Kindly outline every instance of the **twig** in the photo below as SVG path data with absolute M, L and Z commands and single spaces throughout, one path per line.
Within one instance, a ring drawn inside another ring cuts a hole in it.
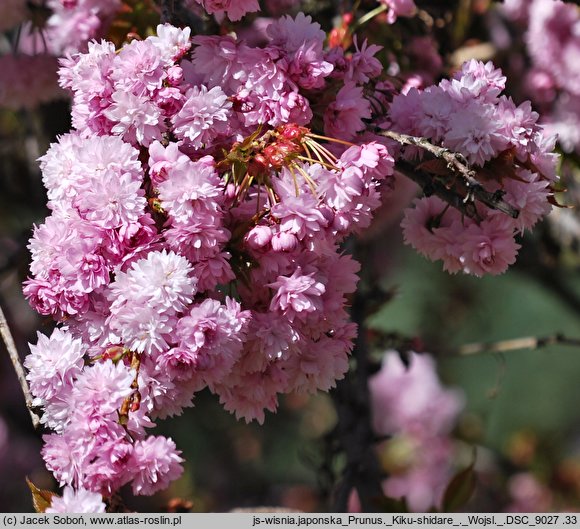
M 445 148 L 433 144 L 424 138 L 408 135 L 393 131 L 386 131 L 379 128 L 375 133 L 391 139 L 402 145 L 410 145 L 418 147 L 445 161 L 449 169 L 460 175 L 464 180 L 465 184 L 468 188 L 468 193 L 464 200 L 468 201 L 471 195 L 490 208 L 503 212 L 513 218 L 517 218 L 520 215 L 518 210 L 503 200 L 501 194 L 486 191 L 476 179 L 476 173 L 468 166 L 466 161 L 461 154 L 452 152 Z
M 516 350 L 527 349 L 537 349 L 555 344 L 573 346 L 577 347 L 580 346 L 580 338 L 569 338 L 562 334 L 556 334 L 545 337 L 525 337 L 495 342 L 484 342 L 468 344 L 461 346 L 456 353 L 459 356 L 470 356 L 480 354 L 502 353 Z
M 6 320 L 4 313 L 0 306 L 0 335 L 5 345 L 12 363 L 25 398 L 26 405 L 32 421 L 33 426 L 36 430 L 40 425 L 40 420 L 38 416 L 33 410 L 34 409 L 32 396 L 26 379 L 26 375 L 16 348 L 15 343 Z
M 387 11 L 388 7 L 387 5 L 381 5 L 362 16 L 360 19 L 358 19 L 352 27 L 351 31 L 353 34 L 365 24 L 377 16 L 386 11 Z
M 417 169 L 410 163 L 403 161 L 398 161 L 395 166 L 397 172 L 412 180 L 420 186 L 426 196 L 435 195 L 458 210 L 464 215 L 475 220 L 480 220 L 476 208 L 472 202 L 466 202 L 463 197 L 447 187 L 441 182 L 434 179 L 428 174 L 423 171 Z
M 336 432 L 339 444 L 346 456 L 346 465 L 340 482 L 335 490 L 333 510 L 337 512 L 346 512 L 350 495 L 353 490 L 357 490 L 362 512 L 376 512 L 379 500 L 384 496 L 381 485 L 382 478 L 380 466 L 377 460 L 373 447 L 376 437 L 372 429 L 372 425 L 368 382 L 369 372 L 368 345 L 366 341 L 365 322 L 367 314 L 367 296 L 358 289 L 352 304 L 351 315 L 358 328 L 353 354 L 356 364 L 356 369 L 350 369 L 345 378 L 339 382 L 333 395 L 338 417 Z M 366 249 L 358 242 L 357 254 Z M 358 255 L 358 261 L 365 263 L 364 256 Z

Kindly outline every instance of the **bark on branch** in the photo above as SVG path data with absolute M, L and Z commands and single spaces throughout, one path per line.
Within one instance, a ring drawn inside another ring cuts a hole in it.
M 333 395 L 338 417 L 338 422 L 335 432 L 340 445 L 346 457 L 346 465 L 340 480 L 335 490 L 333 508 L 334 512 L 346 512 L 351 491 L 357 490 L 362 512 L 376 512 L 381 500 L 384 496 L 381 485 L 382 480 L 381 469 L 374 450 L 376 438 L 372 428 L 371 401 L 368 380 L 370 372 L 365 326 L 365 321 L 368 314 L 368 296 L 359 288 L 353 298 L 351 312 L 352 320 L 359 326 L 353 352 L 356 367 L 348 372 L 344 379 L 339 381 Z M 368 262 L 364 255 L 365 248 L 359 241 L 354 253 L 357 259 L 362 263 Z M 368 270 L 363 270 L 360 276 L 368 275 Z
M 16 348 L 14 340 L 11 333 L 6 319 L 1 307 L 0 308 L 0 335 L 5 345 L 11 361 L 15 370 L 17 377 L 24 395 L 27 408 L 31 418 L 33 426 L 36 430 L 40 425 L 40 420 L 38 416 L 34 411 L 33 401 L 28 384 L 26 379 L 26 375 Z
M 464 215 L 477 221 L 481 220 L 473 202 L 467 201 L 460 195 L 451 189 L 447 188 L 443 183 L 435 179 L 426 172 L 416 169 L 410 162 L 398 161 L 395 165 L 396 171 L 406 177 L 412 180 L 420 186 L 426 196 L 430 196 L 434 195 L 458 210 Z
M 433 144 L 424 138 L 408 135 L 393 131 L 386 131 L 378 129 L 377 134 L 393 140 L 401 145 L 416 146 L 428 152 L 434 156 L 445 161 L 450 171 L 460 176 L 468 190 L 467 195 L 463 197 L 447 188 L 442 182 L 436 187 L 436 178 L 424 172 L 415 178 L 409 173 L 416 170 L 411 163 L 398 161 L 397 166 L 404 163 L 405 170 L 401 172 L 415 181 L 424 188 L 427 178 L 436 188 L 436 192 L 433 193 L 457 208 L 456 196 L 465 203 L 472 202 L 475 198 L 490 208 L 503 212 L 513 218 L 517 218 L 519 214 L 518 210 L 503 200 L 501 193 L 493 193 L 488 191 L 477 181 L 475 172 L 468 165 L 465 159 L 461 154 L 452 152 L 445 148 Z M 453 202 L 448 201 L 443 195 L 448 196 Z M 442 189 L 446 189 L 450 193 L 445 193 Z

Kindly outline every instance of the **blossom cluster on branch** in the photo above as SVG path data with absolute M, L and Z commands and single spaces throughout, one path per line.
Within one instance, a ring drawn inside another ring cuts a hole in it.
M 389 120 L 382 126 L 427 139 L 454 153 L 458 164 L 467 169 L 468 174 L 459 172 L 450 177 L 456 181 L 446 185 L 457 188 L 457 180 L 467 203 L 476 189 L 483 188 L 513 207 L 516 213 L 513 218 L 498 210 L 478 202 L 470 219 L 435 196 L 416 199 L 414 207 L 407 210 L 402 225 L 406 242 L 432 260 L 442 260 L 447 271 L 454 273 L 461 271 L 478 276 L 503 273 L 515 260 L 519 247 L 515 236 L 534 226 L 539 219 L 548 214 L 552 206 L 558 156 L 554 153 L 555 137 L 547 135 L 537 123 L 538 114 L 532 110 L 529 100 L 517 106 L 511 98 L 501 94 L 507 78 L 491 64 L 470 60 L 453 78 L 422 90 L 414 88 L 395 97 L 389 109 Z M 420 158 L 418 169 L 432 174 L 434 179 L 443 177 L 449 182 L 449 175 L 456 167 L 448 167 L 449 159 L 424 160 L 422 147 L 406 147 L 403 156 L 407 159 Z
M 517 106 L 499 95 L 505 79 L 491 64 L 468 63 L 457 78 L 421 92 L 414 90 L 396 96 L 396 84 L 385 76 L 376 55 L 381 48 L 355 39 L 352 53 L 340 47 L 324 48 L 325 33 L 303 13 L 270 21 L 264 46 L 251 45 L 233 35 L 190 35 L 190 30 L 160 24 L 155 36 L 129 42 L 118 50 L 108 41 L 90 42 L 86 53 L 70 54 L 61 61 L 60 84 L 72 94 L 73 131 L 60 137 L 40 160 L 51 215 L 35 229 L 29 247 L 32 255 L 31 276 L 24 285 L 25 296 L 37 311 L 60 323 L 50 336 L 40 334 L 26 361 L 31 390 L 50 434 L 44 435 L 43 457 L 66 493 L 52 508 L 66 509 L 73 505 L 99 510 L 119 488 L 130 483 L 134 494 L 152 494 L 180 476 L 182 459 L 172 439 L 148 434 L 155 420 L 181 413 L 205 387 L 239 418 L 263 422 L 266 410 L 275 411 L 279 393 L 327 391 L 345 374 L 356 328 L 348 316 L 348 297 L 355 291 L 359 266 L 344 250 L 345 238 L 369 226 L 373 212 L 394 186 L 395 160 L 415 165 L 464 195 L 477 214 L 467 219 L 435 198 L 423 199 L 404 222 L 405 236 L 423 252 L 445 260 L 447 268 L 477 274 L 502 272 L 515 258 L 514 232 L 527 228 L 548 211 L 549 185 L 555 179 L 553 154 L 528 105 Z M 457 152 L 462 161 L 476 168 L 469 180 L 436 160 L 416 160 L 417 149 L 401 148 L 376 132 L 380 126 L 422 136 Z M 476 202 L 468 188 L 477 184 L 504 197 L 521 212 L 517 220 Z M 215 3 L 198 2 L 235 20 L 256 7 L 255 2 Z
M 358 264 L 338 247 L 350 232 L 369 224 L 372 210 L 379 205 L 379 186 L 388 184 L 394 162 L 383 144 L 372 142 L 351 146 L 334 155 L 305 126 L 313 114 L 298 87 L 321 88 L 333 68 L 323 57 L 323 32 L 309 17 L 283 18 L 273 30 L 270 48 L 251 48 L 228 37 L 197 37 L 191 42 L 188 31 L 160 25 L 157 36 L 128 44 L 118 54 L 109 42 L 91 43 L 88 52 L 62 61 L 61 84 L 73 92 L 73 132 L 61 137 L 40 161 L 52 213 L 35 231 L 30 244 L 32 277 L 25 285 L 25 293 L 35 309 L 62 322 L 49 338 L 41 334 L 26 361 L 32 393 L 43 410 L 42 422 L 56 432 L 45 436 L 43 456 L 60 483 L 108 496 L 129 481 L 136 494 L 152 494 L 180 474 L 180 457 L 171 440 L 145 434 L 154 419 L 177 414 L 192 403 L 194 393 L 206 387 L 218 395 L 225 408 L 248 420 L 264 420 L 264 410 L 275 411 L 279 392 L 328 390 L 346 372 L 355 329 L 346 312 L 347 295 L 356 288 Z

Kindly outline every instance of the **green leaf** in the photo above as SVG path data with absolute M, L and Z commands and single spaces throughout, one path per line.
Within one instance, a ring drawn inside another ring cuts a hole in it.
M 384 496 L 372 503 L 376 503 L 377 512 L 394 513 L 408 513 L 410 512 L 406 503 L 406 499 L 404 498 L 396 499 Z
M 45 490 L 40 489 L 33 484 L 27 477 L 26 481 L 31 491 L 32 495 L 33 507 L 37 513 L 44 513 L 48 507 L 52 504 L 52 498 L 57 495 L 51 491 Z
M 458 509 L 466 504 L 474 492 L 476 484 L 476 475 L 474 470 L 475 460 L 475 451 L 472 463 L 466 468 L 456 474 L 450 482 L 445 491 L 442 504 L 442 512 L 454 512 Z

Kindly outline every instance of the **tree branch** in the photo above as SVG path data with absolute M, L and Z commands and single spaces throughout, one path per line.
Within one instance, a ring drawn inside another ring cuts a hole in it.
M 520 215 L 518 210 L 503 200 L 501 193 L 493 193 L 485 190 L 477 180 L 475 171 L 469 168 L 465 159 L 461 154 L 452 152 L 445 148 L 433 144 L 424 138 L 408 135 L 393 131 L 387 131 L 380 129 L 374 131 L 380 135 L 393 140 L 402 145 L 409 145 L 418 147 L 428 152 L 434 156 L 445 161 L 449 169 L 462 177 L 468 189 L 467 195 L 462 198 L 454 192 L 453 194 L 459 197 L 466 203 L 471 201 L 475 198 L 490 208 L 503 212 L 513 218 L 517 218 Z M 431 182 L 435 179 L 423 172 L 422 180 L 428 178 Z M 417 181 L 409 175 L 406 171 L 405 175 Z M 408 166 L 416 170 L 411 164 L 407 163 Z M 435 193 L 444 200 L 448 201 L 439 194 Z M 442 183 L 441 187 L 447 189 Z M 454 207 L 458 206 L 450 202 Z M 416 182 L 423 187 L 423 184 Z
M 338 416 L 336 431 L 337 439 L 346 456 L 346 464 L 342 477 L 335 491 L 333 510 L 337 512 L 346 512 L 350 495 L 353 490 L 357 490 L 362 512 L 376 512 L 378 503 L 384 496 L 381 485 L 382 478 L 381 469 L 374 451 L 375 435 L 372 429 L 370 398 L 368 379 L 370 371 L 365 327 L 368 305 L 366 294 L 359 288 L 354 295 L 351 312 L 352 320 L 359 326 L 352 356 L 356 362 L 356 367 L 348 372 L 345 378 L 338 383 L 336 390 L 332 393 Z M 356 254 L 366 251 L 364 246 L 359 243 L 356 248 Z M 367 261 L 363 256 L 357 255 L 357 260 L 363 264 Z
M 580 346 L 580 338 L 571 338 L 561 334 L 550 335 L 552 336 L 540 337 L 523 337 L 495 342 L 482 342 L 463 345 L 456 352 L 456 356 L 470 356 L 480 354 L 502 353 L 516 350 L 527 349 L 537 349 L 556 344 L 578 347 Z
M 481 220 L 473 203 L 464 199 L 463 197 L 447 187 L 441 182 L 432 178 L 432 176 L 423 171 L 416 169 L 413 165 L 408 162 L 402 161 L 397 161 L 395 165 L 396 171 L 408 178 L 412 180 L 420 186 L 426 196 L 430 196 L 434 195 L 458 210 L 463 215 L 476 220 Z
M 36 430 L 40 425 L 40 420 L 38 416 L 34 411 L 33 401 L 27 381 L 25 372 L 20 360 L 15 344 L 2 308 L 0 306 L 0 335 L 5 345 L 12 363 L 25 398 L 26 405 L 32 421 L 33 426 Z

